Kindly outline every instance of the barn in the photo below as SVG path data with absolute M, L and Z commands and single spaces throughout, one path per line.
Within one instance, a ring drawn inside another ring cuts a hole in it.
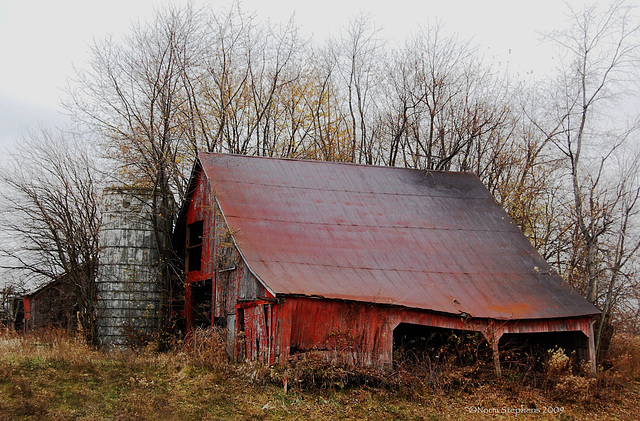
M 392 364 L 394 349 L 402 340 L 427 330 L 470 331 L 482 333 L 492 348 L 497 371 L 500 371 L 499 348 L 506 339 L 523 336 L 559 342 L 578 351 L 595 372 L 593 321 L 599 311 L 561 279 L 543 259 L 475 175 L 339 163 L 200 153 L 192 174 L 187 200 L 180 214 L 175 240 L 180 245 L 185 267 L 185 305 L 183 312 L 189 330 L 201 325 L 226 327 L 228 351 L 233 358 L 261 360 L 271 364 L 286 362 L 296 354 L 311 351 L 347 351 L 355 363 L 383 367 Z
M 77 327 L 78 322 L 76 314 L 77 309 L 75 297 L 69 284 L 65 281 L 64 277 L 59 277 L 22 296 L 23 322 L 18 324 L 25 331 L 38 330 L 36 329 L 55 327 L 69 329 Z

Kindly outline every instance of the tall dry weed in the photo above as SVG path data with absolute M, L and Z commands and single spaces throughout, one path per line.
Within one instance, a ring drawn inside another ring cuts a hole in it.
M 595 396 L 598 380 L 590 375 L 589 370 L 589 364 L 582 364 L 578 373 L 574 373 L 573 368 L 575 365 L 575 355 L 568 356 L 562 348 L 557 348 L 548 351 L 548 359 L 544 365 L 545 369 L 545 380 L 543 384 L 550 390 L 555 399 L 566 402 L 587 402 Z
M 640 336 L 636 336 L 628 334 L 618 334 L 613 337 L 609 348 L 607 362 L 611 366 L 610 371 L 614 372 L 623 379 L 636 381 L 640 380 Z
M 207 328 L 197 328 L 190 332 L 185 339 L 182 347 L 189 363 L 194 366 L 217 370 L 222 370 L 226 369 L 229 363 L 229 358 L 227 352 L 226 336 L 227 336 L 226 330 L 216 327 L 209 327 Z
M 66 361 L 74 363 L 84 363 L 97 357 L 96 350 L 86 344 L 84 336 L 80 333 L 72 332 L 62 329 L 41 329 L 36 331 L 25 334 L 19 334 L 9 331 L 2 332 L 0 335 L 0 358 L 35 358 L 45 361 Z

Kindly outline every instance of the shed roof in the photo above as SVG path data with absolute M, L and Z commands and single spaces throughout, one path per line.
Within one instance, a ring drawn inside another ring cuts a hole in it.
M 201 153 L 199 159 L 223 214 L 232 231 L 237 245 L 248 266 L 269 291 L 275 294 L 296 294 L 397 305 L 454 314 L 467 313 L 473 317 L 500 319 L 530 319 L 571 317 L 597 314 L 598 310 L 556 275 L 475 175 L 464 173 L 440 172 L 350 164 Z

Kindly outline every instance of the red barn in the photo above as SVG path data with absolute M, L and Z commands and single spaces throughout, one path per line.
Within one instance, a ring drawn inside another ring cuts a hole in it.
M 63 281 L 62 277 L 45 284 L 33 291 L 24 295 L 22 299 L 23 303 L 24 319 L 22 326 L 25 331 L 37 330 L 43 328 L 58 327 L 68 329 L 76 327 L 78 323 L 76 313 L 77 311 L 76 300 L 69 285 Z
M 422 329 L 452 329 L 481 332 L 492 346 L 497 364 L 498 346 L 507 336 L 544 334 L 553 341 L 566 341 L 595 367 L 592 318 L 600 312 L 562 280 L 539 254 L 475 175 L 337 163 L 201 153 L 192 176 L 188 198 L 179 220 L 177 241 L 184 243 L 186 279 L 186 316 L 188 327 L 218 325 L 227 327 L 229 351 L 235 359 L 260 359 L 269 363 L 286 362 L 294 353 L 316 350 L 348 350 L 356 363 L 381 366 L 392 363 L 394 344 Z

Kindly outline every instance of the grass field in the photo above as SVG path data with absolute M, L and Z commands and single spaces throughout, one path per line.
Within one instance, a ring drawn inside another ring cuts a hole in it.
M 228 363 L 218 353 L 199 348 L 178 347 L 175 351 L 160 354 L 149 349 L 136 352 L 106 354 L 87 347 L 80 339 L 56 331 L 26 337 L 6 332 L 0 335 L 0 419 L 173 420 L 297 419 L 302 420 L 347 419 L 398 420 L 549 419 L 572 420 L 640 420 L 640 385 L 638 381 L 638 338 L 626 338 L 617 351 L 617 366 L 600 374 L 597 379 L 558 373 L 551 376 L 551 362 L 537 380 L 524 381 L 521 375 L 507 371 L 501 379 L 496 379 L 492 374 L 469 367 L 440 373 L 436 380 L 418 374 L 405 381 L 406 373 L 362 373 L 323 364 L 301 363 L 293 368 Z

